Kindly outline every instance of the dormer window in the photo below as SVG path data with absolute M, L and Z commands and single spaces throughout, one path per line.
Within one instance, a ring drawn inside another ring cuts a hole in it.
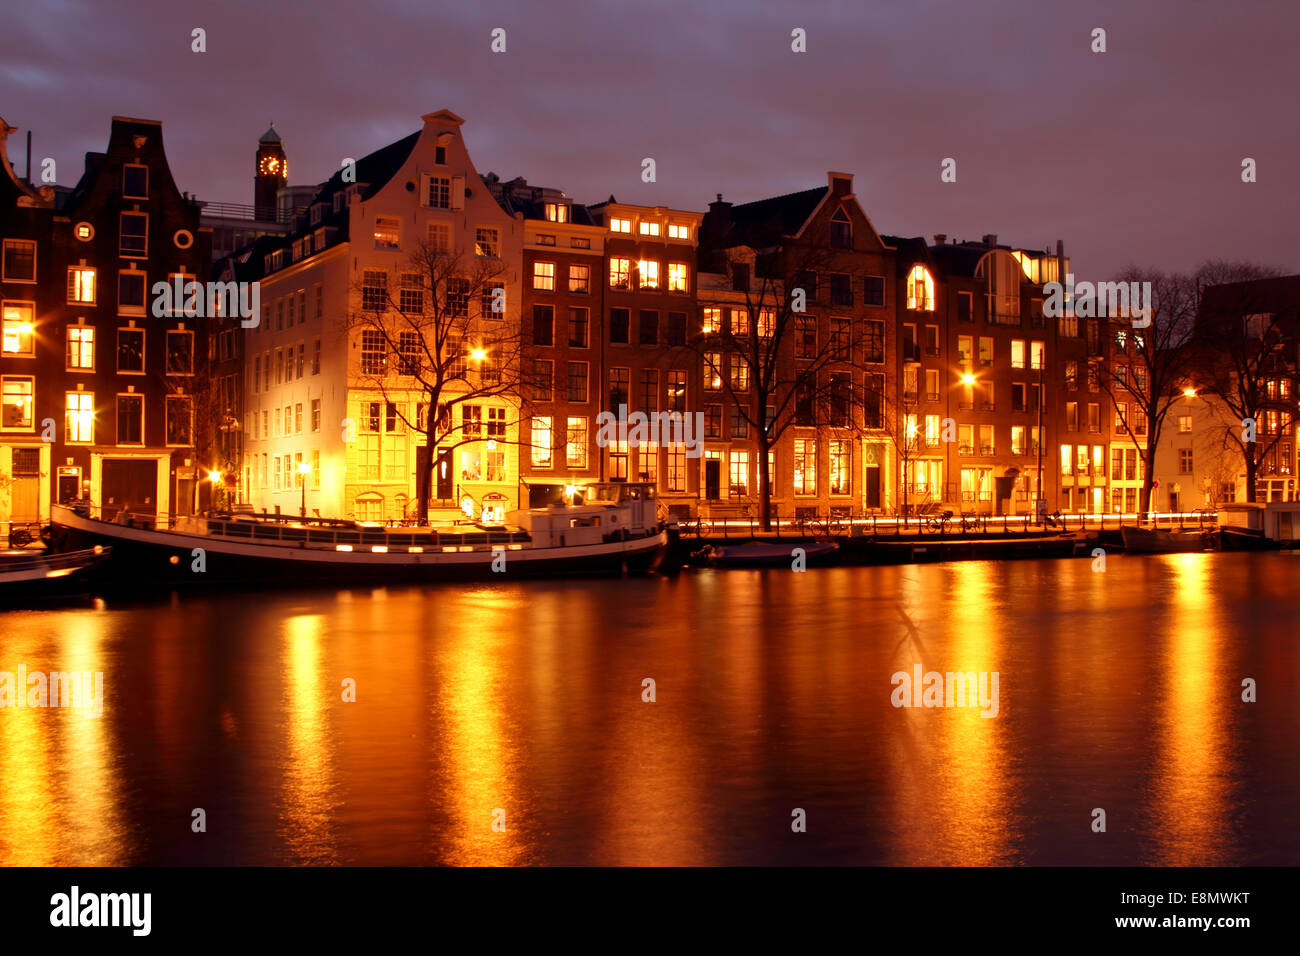
M 320 223 L 322 216 L 322 206 L 319 204 L 315 204 L 311 207 L 310 214 L 310 223 L 314 226 Z
M 342 209 L 344 194 L 339 192 L 334 194 L 333 199 L 333 212 L 338 213 Z
M 642 236 L 660 236 L 660 225 L 658 222 L 642 220 L 639 224 L 639 231 Z
M 611 232 L 620 233 L 631 233 L 631 222 L 629 219 L 617 218 L 610 219 L 610 228 Z
M 553 222 L 566 223 L 570 221 L 570 212 L 568 203 L 545 203 L 545 213 L 546 219 Z
M 668 237 L 671 239 L 689 240 L 690 236 L 689 230 L 689 226 L 681 224 L 669 224 L 668 229 Z
M 830 244 L 832 248 L 843 249 L 851 249 L 853 245 L 852 238 L 852 228 L 851 221 L 842 206 L 832 216 L 830 224 Z

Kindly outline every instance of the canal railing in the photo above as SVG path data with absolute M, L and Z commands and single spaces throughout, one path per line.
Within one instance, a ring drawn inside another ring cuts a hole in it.
M 355 522 L 338 519 L 294 518 L 287 516 L 246 517 L 229 516 L 161 516 L 151 513 L 118 513 L 111 519 L 89 514 L 90 518 L 109 524 L 151 531 L 155 530 L 261 543 L 348 551 L 359 548 L 380 552 L 395 549 L 410 553 L 491 550 L 497 548 L 520 550 L 531 540 L 526 531 L 478 528 L 472 531 L 447 531 L 437 528 L 405 528 L 389 530 L 379 525 L 368 527 Z
M 757 516 L 711 518 L 707 516 L 677 519 L 679 533 L 699 538 L 762 537 L 808 538 L 813 537 L 892 536 L 945 537 L 994 534 L 1036 536 L 1077 532 L 1120 531 L 1124 526 L 1151 529 L 1208 531 L 1217 528 L 1217 515 L 1212 511 L 1114 514 L 1052 514 L 1044 522 L 1031 515 L 999 515 L 946 513 L 903 517 L 873 514 L 856 517 L 772 518 L 770 530 L 764 530 Z

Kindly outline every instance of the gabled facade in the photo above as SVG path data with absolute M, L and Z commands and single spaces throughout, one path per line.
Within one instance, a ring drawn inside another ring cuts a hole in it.
M 6 158 L 0 176 L 0 227 L 5 261 L 0 277 L 5 326 L 0 365 L 5 407 L 0 433 L 13 485 L 3 520 L 46 519 L 49 502 L 87 499 L 97 512 L 112 516 L 124 511 L 165 525 L 171 515 L 192 513 L 198 499 L 199 445 L 207 443 L 206 364 L 208 329 L 204 319 L 159 306 L 156 284 L 207 280 L 211 258 L 209 233 L 200 227 L 198 206 L 177 190 L 167 162 L 159 122 L 114 116 L 107 152 L 87 154 L 85 172 L 74 189 L 57 197 L 53 190 L 36 193 L 15 178 Z
M 774 309 L 776 322 L 789 327 L 777 346 L 778 388 L 760 419 L 754 384 L 737 380 L 739 367 L 756 363 L 739 361 L 723 346 L 704 357 L 702 400 L 709 423 L 701 483 L 701 508 L 715 514 L 758 513 L 760 441 L 734 410 L 740 402 L 751 408 L 750 422 L 792 420 L 769 453 L 774 513 L 779 518 L 857 514 L 894 507 L 890 476 L 898 460 L 885 417 L 895 376 L 896 304 L 892 296 L 895 255 L 855 199 L 852 174 L 831 172 L 825 187 L 734 206 L 719 199 L 712 204 L 701 229 L 701 312 L 704 335 L 722 328 L 722 343 L 737 320 L 764 328 L 766 309 Z M 804 295 L 804 309 L 797 315 L 783 305 L 798 288 Z M 786 394 L 799 380 L 811 383 L 805 396 Z
M 518 327 L 524 223 L 503 210 L 475 170 L 461 135 L 462 118 L 444 109 L 423 117 L 423 129 L 340 170 L 324 185 L 293 234 L 282 240 L 263 239 L 262 324 L 246 336 L 246 407 L 244 477 L 248 500 L 258 509 L 375 521 L 424 520 L 415 514 L 417 457 L 423 453 L 426 392 L 404 371 L 401 356 L 354 320 L 393 293 L 419 297 L 436 294 L 409 266 L 412 252 L 433 247 L 470 268 L 478 257 L 497 263 L 506 309 L 493 315 L 477 296 L 462 304 L 469 319 Z M 518 501 L 517 440 L 518 401 L 502 397 L 473 407 L 457 406 L 457 414 L 477 416 L 465 431 L 482 439 L 434 452 L 433 510 L 480 515 L 485 502 Z M 458 343 L 467 361 L 491 360 L 471 340 Z

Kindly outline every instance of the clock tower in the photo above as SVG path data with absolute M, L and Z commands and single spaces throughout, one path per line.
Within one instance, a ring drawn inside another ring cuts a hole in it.
M 260 137 L 256 158 L 255 193 L 255 219 L 261 221 L 276 221 L 277 192 L 287 184 L 287 162 L 281 139 L 272 126 Z

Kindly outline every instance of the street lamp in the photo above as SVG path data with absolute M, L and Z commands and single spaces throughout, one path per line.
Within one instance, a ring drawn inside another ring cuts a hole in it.
M 471 357 L 476 361 L 482 361 L 486 358 L 487 354 L 486 350 L 479 348 L 474 348 L 471 353 Z
M 1188 399 L 1195 398 L 1197 393 L 1194 388 L 1188 387 L 1183 390 L 1183 396 Z
M 306 462 L 298 463 L 297 470 L 300 477 L 301 499 L 300 516 L 305 518 L 305 506 L 306 476 L 311 473 L 312 467 L 310 463 Z
M 975 382 L 975 378 L 973 374 L 966 373 L 961 376 L 961 380 L 962 384 L 969 386 Z

